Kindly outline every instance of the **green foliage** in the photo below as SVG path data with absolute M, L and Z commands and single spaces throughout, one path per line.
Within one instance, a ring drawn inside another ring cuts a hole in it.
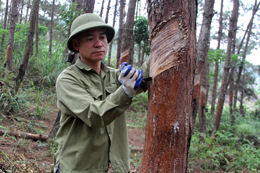
M 131 106 L 135 109 L 141 112 L 145 112 L 148 108 L 147 105 L 148 107 L 148 92 L 144 92 L 146 93 L 141 93 L 137 95 L 133 98 L 133 101 Z
M 208 61 L 211 63 L 213 63 L 217 61 L 217 62 L 221 63 L 225 61 L 226 55 L 225 50 L 223 49 L 212 49 L 214 50 L 209 50 L 208 53 Z
M 82 10 L 78 11 L 77 10 L 77 4 L 73 3 L 69 4 L 71 5 L 64 4 L 62 7 L 60 15 L 60 19 L 64 22 L 65 22 L 65 26 L 70 26 L 75 18 L 79 16 L 81 13 L 82 15 Z
M 145 54 L 148 55 L 150 54 L 149 36 L 149 23 L 147 18 L 140 16 L 138 16 L 135 21 L 134 36 L 135 34 L 135 43 L 136 43 L 142 47 Z
M 211 139 L 211 131 L 209 130 L 207 134 L 203 136 L 195 129 L 193 136 L 192 134 L 191 145 L 189 154 L 189 172 L 193 172 L 195 170 L 200 170 L 201 172 L 214 171 L 225 171 L 223 172 L 243 171 L 256 172 L 260 170 L 260 129 L 260 117 L 253 116 L 253 114 L 248 114 L 244 117 L 236 113 L 236 120 L 234 126 L 230 126 L 230 118 L 227 107 L 223 112 L 219 130 L 218 130 L 214 139 Z M 207 116 L 208 129 L 213 129 L 213 122 L 214 118 Z
M 149 41 L 149 23 L 147 18 L 140 16 L 138 16 L 135 21 L 134 36 L 135 34 L 135 41 L 137 44 L 141 44 L 142 41 L 147 42 Z

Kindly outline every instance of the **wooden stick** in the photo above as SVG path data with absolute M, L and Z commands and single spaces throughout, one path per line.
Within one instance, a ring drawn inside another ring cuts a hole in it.
M 47 135 L 38 134 L 34 134 L 23 132 L 13 132 L 5 130 L 0 130 L 0 136 L 4 136 L 2 135 L 7 134 L 10 136 L 16 136 L 14 137 L 19 138 L 32 139 L 34 141 L 40 140 L 41 141 L 47 141 L 48 137 Z

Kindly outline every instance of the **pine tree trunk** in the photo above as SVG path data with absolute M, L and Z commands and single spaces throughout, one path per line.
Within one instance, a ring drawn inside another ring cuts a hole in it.
M 175 172 L 180 173 L 187 172 L 188 157 L 191 135 L 192 101 L 192 97 L 194 82 L 195 61 L 196 53 L 196 0 L 163 0 L 154 6 L 155 1 L 148 1 L 148 15 L 150 31 L 151 56 L 150 75 L 153 79 L 149 87 L 149 99 L 147 120 L 145 136 L 144 150 L 143 150 L 141 166 L 139 172 L 143 173 L 154 172 L 166 173 Z
M 109 0 L 107 6 L 106 16 L 105 19 L 105 23 L 108 23 L 109 12 L 111 7 L 110 6 L 111 0 Z
M 50 28 L 50 33 L 49 48 L 48 57 L 51 57 L 52 51 L 52 43 L 53 29 L 53 18 L 54 14 L 55 0 L 53 0 L 52 7 L 51 17 Z
M 244 73 L 242 77 L 242 89 L 241 93 L 240 106 L 240 114 L 243 116 L 245 116 L 244 107 L 243 109 L 243 104 L 244 90 L 245 76 L 245 71 L 244 69 Z
M 110 66 L 111 60 L 111 54 L 113 43 L 113 39 L 110 43 L 109 47 L 108 60 L 108 66 Z M 113 18 L 113 25 L 112 26 L 114 27 L 117 14 L 117 12 L 118 0 L 116 0 L 115 4 L 115 8 Z
M 25 25 L 27 23 L 28 13 L 29 15 L 30 4 L 31 0 L 28 0 L 27 8 L 25 20 Z
M 36 11 L 37 15 L 36 13 L 35 30 L 36 34 L 35 35 L 35 55 L 37 58 L 38 54 L 38 50 L 39 52 L 38 46 L 39 48 L 38 44 L 39 46 L 39 31 L 38 27 L 39 15 L 39 6 L 38 4 L 38 9 L 36 9 Z
M 215 112 L 215 108 L 216 94 L 217 84 L 218 78 L 219 64 L 218 60 L 216 61 L 215 62 L 214 79 L 212 92 L 211 109 L 211 117 L 213 117 Z M 222 30 L 223 26 L 222 22 L 223 18 L 223 0 L 221 0 L 220 13 L 219 23 L 218 38 L 217 49 L 220 49 L 220 42 L 222 38 Z
M 206 134 L 206 127 L 207 125 L 205 111 L 207 103 L 207 95 L 209 86 L 208 82 L 208 78 L 207 77 L 209 74 L 209 63 L 206 59 L 203 69 L 201 79 L 200 100 L 199 98 L 199 102 L 199 132 L 202 133 Z
M 212 20 L 214 13 L 213 7 L 214 5 L 214 0 L 205 0 L 204 10 L 202 23 L 198 42 L 198 49 L 196 69 L 195 78 L 194 84 L 195 82 L 193 97 L 193 102 L 197 102 L 193 104 L 193 118 L 192 122 L 195 123 L 197 112 L 198 106 L 200 110 L 199 113 L 200 127 L 207 127 L 204 125 L 206 118 L 201 116 L 205 116 L 205 113 L 201 111 L 204 110 L 203 107 L 205 108 L 206 105 L 205 101 L 207 100 L 200 101 L 200 99 L 206 99 L 206 93 L 207 92 L 203 93 L 204 97 L 200 97 L 200 96 L 201 92 L 202 91 L 206 91 L 205 88 L 201 90 L 201 79 L 203 74 L 202 74 L 204 67 L 205 69 L 204 64 L 207 63 L 207 58 L 210 42 L 210 32 Z M 205 132 L 205 128 L 201 131 Z M 200 103 L 202 103 L 205 105 L 200 105 Z
M 19 89 L 20 85 L 23 80 L 28 64 L 29 59 L 31 51 L 33 50 L 32 43 L 33 43 L 33 39 L 35 31 L 36 17 L 38 13 L 39 8 L 39 4 L 40 0 L 33 0 L 33 5 L 30 16 L 30 23 L 29 27 L 26 41 L 25 46 L 25 50 L 23 56 L 22 62 L 19 68 L 19 72 L 16 78 L 16 82 L 15 91 L 17 93 Z
M 21 24 L 22 22 L 22 20 L 23 16 L 22 18 L 23 14 L 23 10 L 24 4 L 24 0 L 22 0 L 21 4 L 21 8 L 20 19 L 19 23 Z
M 228 79 L 230 67 L 231 54 L 232 42 L 233 37 L 234 39 L 234 34 L 237 28 L 238 11 L 239 7 L 239 0 L 233 0 L 233 8 L 232 15 L 230 19 L 230 23 L 228 35 L 228 41 L 227 50 L 224 68 L 223 76 L 220 90 L 218 99 L 217 108 L 215 116 L 213 132 L 212 133 L 211 138 L 215 138 L 215 134 L 219 127 L 225 99 L 225 96 L 228 84 Z
M 9 0 L 6 0 L 6 6 L 4 20 L 3 29 L 6 29 L 7 20 L 8 12 L 8 6 Z M 1 49 L 3 52 L 4 48 L 4 42 L 5 36 L 3 33 L 1 41 Z
M 8 55 L 9 57 L 7 59 L 6 66 L 7 66 L 5 70 L 5 77 L 8 77 L 10 72 L 11 72 L 12 68 L 12 56 L 14 40 L 15 29 L 16 25 L 15 22 L 18 16 L 18 0 L 13 0 L 12 2 L 12 6 L 9 16 L 10 14 L 9 18 L 10 24 L 9 22 L 9 27 L 8 42 L 7 46 L 10 51 Z
M 124 16 L 125 0 L 120 0 L 120 7 L 119 11 L 120 11 L 119 17 L 120 15 L 119 20 L 119 27 L 118 31 L 117 46 L 117 60 L 116 67 L 119 67 L 120 64 L 119 64 L 121 52 L 122 43 L 122 39 L 124 30 L 123 26 Z
M 138 47 L 139 47 L 138 50 L 138 67 L 141 67 L 141 44 L 139 44 Z
M 94 10 L 95 0 L 85 0 L 84 8 L 83 9 L 83 13 L 93 13 Z
M 255 4 L 252 12 L 252 16 L 249 22 L 243 38 L 244 39 L 247 32 L 248 32 L 247 41 L 245 42 L 248 42 L 250 37 L 253 23 L 254 17 L 259 8 L 260 2 L 257 4 L 257 1 L 255 0 Z M 238 93 L 239 86 L 241 75 L 243 68 L 244 63 L 242 62 L 239 67 L 239 70 L 237 76 L 235 91 L 234 102 L 234 109 L 236 110 L 237 97 Z M 243 56 L 242 60 L 245 60 L 245 56 L 246 50 L 248 45 L 247 44 L 249 43 L 245 43 L 246 47 L 243 52 Z M 243 42 L 241 41 L 238 51 L 240 51 L 240 49 L 242 46 Z M 241 52 L 236 53 L 238 54 Z
M 133 65 L 133 47 L 132 47 L 134 43 L 134 36 L 133 32 L 134 24 L 134 20 L 136 4 L 136 0 L 131 0 L 128 5 L 128 11 L 127 16 L 125 29 L 124 34 L 124 38 L 122 46 L 120 58 L 119 63 L 119 65 L 124 62 L 128 62 L 129 65 Z
M 102 3 L 100 13 L 100 17 L 102 17 L 104 6 L 104 4 L 105 0 L 102 0 Z

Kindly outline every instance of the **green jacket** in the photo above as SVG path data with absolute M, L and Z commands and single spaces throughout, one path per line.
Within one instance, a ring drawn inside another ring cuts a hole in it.
M 95 71 L 78 59 L 76 64 L 68 67 L 58 76 L 56 84 L 57 96 L 57 105 L 61 112 L 60 128 L 56 137 L 56 141 L 58 145 L 58 150 L 54 156 L 55 168 L 55 173 L 59 163 L 61 172 L 62 173 L 103 173 L 108 171 L 109 160 L 115 173 L 124 173 L 128 172 L 130 167 L 128 137 L 125 112 L 133 101 L 124 92 L 120 82 L 118 80 L 119 70 L 107 67 L 102 63 L 100 76 Z M 144 78 L 149 76 L 149 66 L 150 60 L 147 60 L 141 68 L 143 71 Z M 141 90 L 137 92 L 142 92 Z

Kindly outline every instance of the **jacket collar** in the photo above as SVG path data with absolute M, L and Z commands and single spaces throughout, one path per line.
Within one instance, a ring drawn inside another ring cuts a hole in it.
M 76 65 L 79 69 L 87 71 L 92 71 L 90 70 L 96 71 L 90 67 L 81 60 L 80 57 L 76 60 L 75 66 Z M 102 61 L 101 63 L 101 71 L 103 71 L 107 73 L 108 71 L 109 73 L 109 69 Z

